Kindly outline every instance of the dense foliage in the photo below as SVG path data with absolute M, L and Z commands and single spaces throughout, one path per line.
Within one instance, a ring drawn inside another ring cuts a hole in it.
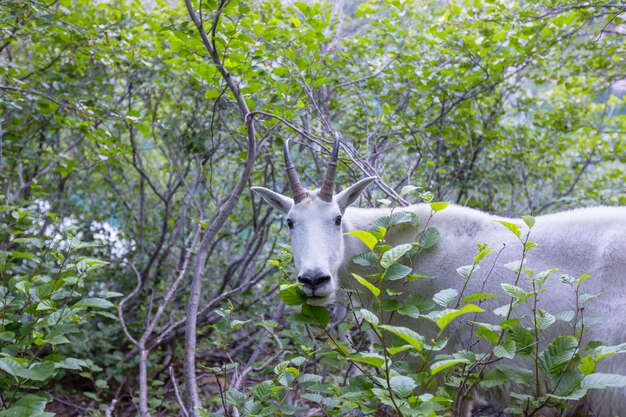
M 281 151 L 285 139 L 292 139 L 292 155 L 306 184 L 318 184 L 334 131 L 344 137 L 338 184 L 377 174 L 381 179 L 361 203 L 398 205 L 419 201 L 449 201 L 511 216 L 534 215 L 578 206 L 626 204 L 626 113 L 623 100 L 626 59 L 624 7 L 616 3 L 540 0 L 522 4 L 507 1 L 461 0 L 451 2 L 390 0 L 340 3 L 218 0 L 175 4 L 117 0 L 107 2 L 7 0 L 0 5 L 0 321 L 0 416 L 97 415 L 176 415 L 192 392 L 189 381 L 198 380 L 195 394 L 206 415 L 294 415 L 309 410 L 340 416 L 355 408 L 369 414 L 382 403 L 407 414 L 420 407 L 424 413 L 455 407 L 453 388 L 432 391 L 428 377 L 475 359 L 465 356 L 439 358 L 420 379 L 407 380 L 408 370 L 386 368 L 386 347 L 370 355 L 363 335 L 359 355 L 350 357 L 336 337 L 364 324 L 401 335 L 362 309 L 358 319 L 338 320 L 324 309 L 286 306 L 278 292 L 292 305 L 302 304 L 297 288 L 289 285 L 291 266 L 280 217 L 247 190 L 253 183 L 286 192 Z M 575 337 L 555 340 L 553 349 L 570 358 Z M 347 383 L 353 364 L 364 363 L 363 374 Z M 567 361 L 565 366 L 544 370 L 559 375 L 578 362 Z M 450 304 L 417 299 L 438 311 Z M 405 342 L 420 352 L 422 343 L 417 336 Z M 547 392 L 539 390 L 533 399 L 539 407 Z M 368 378 L 367 365 L 383 371 Z M 407 400 L 405 408 L 394 402 L 394 395 Z M 564 283 L 574 289 L 585 283 L 574 281 Z M 376 252 L 380 264 L 388 248 Z M 506 374 L 491 375 L 496 385 Z M 541 351 L 527 352 L 538 361 Z

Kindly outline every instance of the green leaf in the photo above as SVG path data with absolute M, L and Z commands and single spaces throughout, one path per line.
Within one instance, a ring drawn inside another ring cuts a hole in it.
M 384 269 L 388 269 L 388 268 L 402 257 L 406 253 L 413 248 L 413 244 L 400 244 L 400 245 L 393 247 L 384 253 L 381 259 L 381 265 Z
M 598 362 L 602 359 L 606 357 L 611 355 L 616 354 L 626 353 L 626 343 L 621 343 L 623 344 L 612 346 L 598 346 L 592 351 L 592 355 L 595 361 Z
M 387 331 L 399 337 L 403 340 L 408 343 L 415 348 L 418 352 L 422 350 L 422 346 L 424 338 L 420 335 L 414 331 L 405 327 L 398 326 L 384 325 L 380 325 L 379 328 Z
M 7 357 L 2 357 L 4 358 L 0 358 L 0 370 L 5 372 L 14 377 L 17 377 L 19 370 L 25 369 L 23 365 L 15 359 Z
M 358 313 L 362 318 L 364 320 L 374 325 L 375 326 L 379 324 L 379 320 L 377 316 L 373 313 L 366 309 L 362 308 L 358 311 L 357 315 Z
M 366 287 L 376 298 L 380 295 L 380 289 L 375 286 L 365 279 L 356 274 L 352 273 L 353 277 L 362 285 Z
M 590 278 L 591 278 L 591 276 L 587 274 L 584 274 L 580 276 L 577 281 L 577 288 L 578 286 L 579 288 L 582 283 L 584 281 Z
M 390 378 L 389 384 L 394 394 L 401 398 L 405 398 L 412 394 L 413 391 L 417 386 L 415 382 L 412 378 L 406 376 L 398 375 Z
M 22 378 L 38 381 L 45 381 L 49 379 L 56 371 L 54 362 L 46 361 L 44 362 L 36 363 L 32 364 L 29 368 L 22 368 L 16 370 L 16 375 Z
M 520 354 L 529 355 L 534 351 L 535 345 L 535 339 L 533 335 L 530 330 L 521 326 L 517 325 L 509 328 L 509 332 L 507 337 L 509 337 L 515 342 L 517 349 Z
M 436 322 L 438 326 L 441 330 L 445 329 L 451 321 L 460 316 L 471 313 L 475 313 L 484 312 L 484 310 L 478 306 L 473 304 L 467 304 L 460 309 L 456 310 L 450 310 L 441 315 L 437 318 Z
M 577 351 L 578 341 L 575 337 L 569 336 L 559 336 L 539 354 L 538 363 L 544 372 L 554 376 L 557 376 L 565 370 L 568 365 L 573 359 Z
M 489 325 L 491 324 L 476 322 L 472 322 L 478 327 L 475 333 L 475 335 L 484 339 L 488 341 L 489 343 L 494 344 L 498 343 L 500 336 L 498 332 L 497 326 Z
M 221 92 L 216 90 L 209 90 L 205 92 L 204 97 L 207 99 L 212 100 L 218 98 L 221 94 Z M 207 227 L 202 224 L 197 222 L 199 224 L 204 228 Z M 192 218 L 193 221 L 197 220 Z
M 375 236 L 368 232 L 360 230 L 356 230 L 346 233 L 349 235 L 353 236 L 357 238 L 367 247 L 371 250 L 375 247 L 378 242 L 378 240 Z
M 451 289 L 445 289 L 440 291 L 433 296 L 433 301 L 437 304 L 443 307 L 448 307 L 452 305 L 458 295 L 458 290 L 449 288 Z
M 55 310 L 56 308 L 56 304 L 53 300 L 47 299 L 38 303 L 36 310 L 39 311 L 44 311 Z
M 592 373 L 584 377 L 581 383 L 581 388 L 592 389 L 619 388 L 626 387 L 626 376 L 622 375 L 615 374 L 601 373 Z
M 301 315 L 304 320 L 304 323 L 313 325 L 318 327 L 325 328 L 328 324 L 330 319 L 328 310 L 322 306 L 315 306 L 308 304 L 303 304 L 302 306 Z
M 533 277 L 533 281 L 541 288 L 544 284 L 547 278 L 554 272 L 558 270 L 558 268 L 553 268 L 551 269 L 542 271 L 538 273 Z
M 501 283 L 501 286 L 506 293 L 512 297 L 524 301 L 528 299 L 529 294 L 525 291 L 522 289 L 516 286 L 504 283 Z
M 466 280 L 470 278 L 471 274 L 472 274 L 479 269 L 480 269 L 480 265 L 467 265 L 457 268 L 456 270 L 459 275 Z
M 477 263 L 481 261 L 484 257 L 493 252 L 493 249 L 487 248 L 483 248 L 485 249 L 481 249 L 478 254 L 474 257 L 474 261 Z
M 406 185 L 401 188 L 400 195 L 403 196 L 416 190 L 420 188 L 419 187 L 411 185 Z
M 269 380 L 266 380 L 254 386 L 252 393 L 255 399 L 259 401 L 262 401 L 269 397 L 272 393 L 272 389 L 274 385 L 273 381 Z
M 535 218 L 529 215 L 523 215 L 522 218 L 525 223 L 529 228 L 529 229 L 533 227 L 535 223 Z
M 463 298 L 463 302 L 466 303 L 473 302 L 471 301 L 484 300 L 493 298 L 497 298 L 501 297 L 497 294 L 491 293 L 476 293 Z
M 352 260 L 353 263 L 362 266 L 373 266 L 377 265 L 378 261 L 374 253 L 370 252 L 366 252 L 364 253 L 363 253 L 353 257 Z
M 357 352 L 359 353 L 352 354 L 348 356 L 349 359 L 356 362 L 360 362 L 369 364 L 379 368 L 383 366 L 385 362 L 384 357 L 376 353 Z
M 494 220 L 498 223 L 499 223 L 505 227 L 509 230 L 516 236 L 520 239 L 521 233 L 520 228 L 516 224 L 502 220 Z
M 401 279 L 405 277 L 412 272 L 412 268 L 398 263 L 394 263 L 388 268 L 386 270 L 383 276 L 383 279 L 392 281 Z
M 449 203 L 447 202 L 434 202 L 430 203 L 430 205 L 431 208 L 435 213 L 445 209 L 445 208 L 449 206 Z
M 417 235 L 416 240 L 422 249 L 427 249 L 435 245 L 439 241 L 440 235 L 439 231 L 433 227 L 429 227 Z
M 107 300 L 102 298 L 86 298 L 79 301 L 72 306 L 72 309 L 83 308 L 100 308 L 104 309 L 114 307 L 114 304 Z
M 237 390 L 230 390 L 226 392 L 225 398 L 227 402 L 228 403 L 235 406 L 242 406 L 245 400 L 245 397 L 243 393 Z
M 543 331 L 555 323 L 556 319 L 553 315 L 539 308 L 537 312 L 536 319 L 534 317 L 532 322 L 536 322 L 536 325 L 539 331 Z
M 286 304 L 291 306 L 300 305 L 304 304 L 307 300 L 307 296 L 301 288 L 302 284 L 298 283 L 286 283 L 280 285 L 279 290 L 279 294 L 282 299 Z
M 444 370 L 461 363 L 470 363 L 469 359 L 445 359 L 447 360 L 442 360 L 432 363 L 430 367 L 431 374 L 434 375 Z
M 244 320 L 246 321 L 238 320 L 233 320 L 231 323 L 231 329 L 234 330 L 235 330 L 247 323 L 251 321 L 249 320 Z
M 15 404 L 8 409 L 0 412 L 0 417 L 54 417 L 55 413 L 45 412 L 45 405 L 53 399 L 46 393 L 38 393 L 36 394 L 26 394 L 15 402 Z
M 494 346 L 493 350 L 495 357 L 502 358 L 513 359 L 515 355 L 516 349 L 516 344 L 514 340 L 508 337 L 503 344 Z
M 522 262 L 518 260 L 519 261 L 515 261 L 505 264 L 504 266 L 508 269 L 512 271 L 517 274 L 520 270 L 522 266 Z
M 503 373 L 509 380 L 509 381 L 517 384 L 521 384 L 526 386 L 530 386 L 532 382 L 534 374 L 531 370 L 520 367 L 516 365 L 496 365 L 496 369 Z

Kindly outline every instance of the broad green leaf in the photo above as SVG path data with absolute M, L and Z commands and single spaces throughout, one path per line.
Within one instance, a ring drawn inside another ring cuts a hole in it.
M 302 307 L 301 314 L 307 319 L 307 323 L 314 325 L 318 327 L 325 328 L 328 324 L 330 319 L 328 310 L 322 306 L 315 306 L 308 304 L 303 304 Z
M 431 208 L 435 213 L 445 209 L 445 208 L 449 206 L 449 203 L 447 202 L 434 202 L 430 203 L 430 205 Z
M 387 251 L 382 255 L 381 262 L 381 266 L 385 269 L 387 269 L 393 264 L 397 261 L 406 253 L 414 247 L 410 244 L 400 244 L 400 245 L 393 247 Z
M 378 325 L 379 324 L 379 320 L 377 316 L 373 313 L 367 309 L 361 308 L 358 312 L 357 314 L 361 316 L 363 320 L 364 320 L 374 325 Z
M 502 358 L 513 359 L 515 355 L 516 349 L 516 344 L 514 340 L 508 337 L 503 344 L 494 346 L 493 350 L 495 357 Z
M 519 261 L 515 261 L 505 264 L 504 266 L 508 269 L 512 271 L 517 274 L 520 270 L 522 268 L 522 264 L 521 261 L 517 260 Z
M 72 306 L 72 309 L 83 308 L 104 308 L 102 309 L 110 308 L 114 306 L 114 304 L 107 300 L 102 298 L 86 298 L 79 301 Z
M 527 292 L 522 289 L 516 286 L 504 283 L 501 283 L 501 286 L 506 293 L 512 297 L 523 301 L 528 299 L 529 295 Z
M 415 348 L 418 352 L 422 350 L 422 346 L 424 338 L 420 335 L 414 331 L 405 327 L 398 326 L 384 325 L 379 325 L 378 327 L 383 330 L 385 330 L 399 337 L 403 340 L 408 343 Z
M 352 258 L 352 262 L 358 265 L 363 266 L 373 266 L 377 265 L 378 261 L 374 253 L 370 252 L 366 252 L 361 254 L 360 254 Z
M 456 269 L 457 273 L 464 279 L 469 279 L 471 275 L 472 274 L 480 268 L 480 266 L 478 265 L 466 265 L 460 267 Z
M 417 235 L 416 240 L 422 249 L 427 249 L 435 245 L 439 241 L 440 235 L 439 231 L 432 227 L 430 227 L 425 230 L 421 232 Z
M 507 338 L 509 337 L 515 342 L 518 353 L 526 355 L 530 355 L 534 351 L 535 345 L 535 339 L 532 332 L 528 329 L 519 325 L 516 325 L 509 328 L 509 332 Z
M 398 375 L 390 378 L 389 384 L 394 394 L 401 398 L 405 398 L 412 394 L 413 391 L 417 386 L 414 380 L 407 376 Z
M 592 373 L 584 377 L 581 383 L 581 388 L 592 389 L 619 388 L 626 387 L 626 376 L 622 375 L 615 374 L 601 373 Z
M 473 301 L 490 299 L 493 298 L 497 298 L 501 297 L 497 294 L 491 293 L 476 293 L 463 298 L 463 302 L 468 303 Z
M 376 298 L 380 295 L 380 289 L 378 288 L 367 280 L 356 274 L 352 273 L 353 277 L 362 285 L 366 287 Z
M 521 384 L 526 386 L 530 386 L 533 380 L 534 375 L 532 371 L 521 367 L 516 365 L 503 364 L 499 364 L 495 367 L 509 379 L 509 381 L 517 384 Z
M 22 368 L 16 370 L 16 375 L 22 378 L 37 381 L 45 381 L 49 379 L 56 371 L 54 362 L 48 361 L 37 363 L 32 364 L 29 368 Z
M 15 359 L 7 357 L 2 357 L 4 358 L 0 358 L 0 370 L 5 372 L 14 377 L 17 377 L 19 370 L 25 369 L 24 366 Z
M 286 284 L 281 284 L 279 288 L 279 294 L 283 301 L 288 305 L 292 306 L 304 304 L 307 300 L 307 296 L 301 288 L 302 284 L 298 283 L 288 283 Z
M 452 305 L 456 299 L 458 295 L 458 291 L 454 289 L 445 289 L 440 291 L 433 296 L 433 301 L 437 304 L 443 307 L 448 307 Z
M 27 394 L 17 400 L 13 406 L 6 410 L 0 412 L 0 417 L 54 417 L 55 413 L 46 412 L 44 411 L 47 403 L 53 400 L 47 393 L 38 393 L 36 394 Z
M 272 394 L 272 389 L 274 382 L 270 380 L 267 380 L 262 382 L 255 385 L 252 391 L 254 398 L 259 401 L 263 401 Z
M 394 263 L 388 268 L 386 270 L 383 276 L 383 280 L 398 280 L 406 277 L 410 273 L 412 272 L 412 268 L 398 263 Z
M 584 274 L 580 276 L 577 281 L 577 288 L 578 286 L 579 288 L 582 283 L 584 281 L 590 278 L 591 278 L 591 276 L 587 274 Z
M 554 316 L 556 320 L 568 322 L 574 319 L 575 315 L 575 312 L 571 310 L 567 310 L 565 311 L 561 311 L 554 315 Z
M 494 220 L 498 223 L 499 223 L 505 227 L 513 233 L 516 237 L 520 238 L 521 234 L 521 232 L 519 226 L 513 223 L 502 220 Z
M 441 330 L 445 329 L 451 321 L 460 316 L 471 313 L 475 313 L 484 312 L 484 310 L 478 306 L 473 304 L 467 304 L 460 309 L 456 310 L 451 310 L 447 311 L 443 314 L 437 318 L 436 322 L 438 326 Z
M 534 282 L 541 288 L 544 284 L 547 278 L 554 272 L 558 270 L 557 268 L 553 268 L 551 269 L 542 271 L 536 274 L 533 278 Z
M 592 355 L 596 362 L 598 362 L 604 358 L 615 354 L 619 354 L 626 353 L 626 343 L 621 343 L 623 344 L 612 346 L 599 346 L 592 350 Z
M 529 229 L 533 227 L 535 223 L 535 218 L 529 215 L 523 215 L 522 218 L 525 223 L 529 228 Z
M 475 332 L 475 335 L 484 339 L 488 341 L 492 344 L 497 344 L 500 338 L 499 331 L 498 327 L 486 323 L 472 322 L 474 324 L 478 327 Z
M 420 188 L 419 187 L 411 185 L 406 185 L 401 188 L 400 195 L 403 196 L 416 190 Z
M 540 353 L 538 359 L 538 363 L 543 371 L 551 375 L 556 376 L 563 372 L 570 362 L 573 360 L 578 348 L 578 342 L 576 338 L 571 336 L 559 336 Z
M 379 368 L 383 366 L 385 362 L 384 357 L 376 353 L 357 352 L 359 353 L 352 354 L 348 356 L 349 359 L 356 362 L 360 362 L 369 364 Z
M 371 250 L 375 247 L 378 242 L 378 240 L 375 236 L 368 232 L 360 230 L 355 230 L 347 233 L 347 234 L 355 237 L 361 241 L 366 247 Z
M 539 331 L 543 331 L 555 323 L 556 319 L 553 315 L 539 308 L 537 312 L 536 319 L 534 317 L 532 322 L 536 322 L 536 325 Z
M 443 360 L 437 361 L 431 364 L 430 369 L 432 375 L 435 375 L 440 372 L 451 367 L 461 363 L 470 363 L 469 359 L 447 359 Z
M 491 249 L 487 247 L 486 247 L 482 249 L 481 249 L 478 254 L 474 257 L 474 261 L 477 263 L 481 261 L 485 257 L 489 254 L 493 252 L 493 249 Z

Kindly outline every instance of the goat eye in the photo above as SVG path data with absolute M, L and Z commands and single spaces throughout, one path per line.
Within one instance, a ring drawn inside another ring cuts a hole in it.
M 342 215 L 341 217 L 340 215 L 335 218 L 335 225 L 340 226 L 342 221 Z
M 293 229 L 293 227 L 294 225 L 292 220 L 291 219 L 287 219 L 287 225 L 289 229 Z

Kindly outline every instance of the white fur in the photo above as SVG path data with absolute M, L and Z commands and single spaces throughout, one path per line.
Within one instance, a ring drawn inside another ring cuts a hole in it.
M 583 293 L 604 292 L 604 296 L 589 302 L 584 311 L 585 317 L 602 316 L 602 322 L 585 329 L 586 340 L 599 340 L 607 344 L 626 343 L 626 207 L 595 207 L 564 212 L 537 217 L 529 239 L 539 245 L 530 251 L 524 266 L 538 272 L 555 267 L 560 269 L 546 281 L 547 291 L 539 295 L 539 307 L 553 313 L 565 310 L 575 310 L 574 292 L 557 280 L 561 273 L 576 277 L 587 273 L 593 277 L 583 283 Z M 495 250 L 481 262 L 482 267 L 473 276 L 464 295 L 481 292 L 501 294 L 501 298 L 489 300 L 481 306 L 488 311 L 477 317 L 479 321 L 496 322 L 500 319 L 490 312 L 510 300 L 500 287 L 503 282 L 513 284 L 515 274 L 503 265 L 521 258 L 522 246 L 515 236 L 495 220 L 504 220 L 518 224 L 524 233 L 528 230 L 521 220 L 501 218 L 468 208 L 451 205 L 433 217 L 428 225 L 439 229 L 442 238 L 436 245 L 417 256 L 413 267 L 416 273 L 435 277 L 429 280 L 413 282 L 403 287 L 405 294 L 422 293 L 429 296 L 442 289 L 455 288 L 460 291 L 464 281 L 455 270 L 460 266 L 472 264 L 477 243 L 486 243 Z M 338 281 L 345 287 L 356 288 L 350 272 L 359 271 L 350 259 L 368 249 L 357 239 L 345 233 L 354 230 L 367 230 L 376 219 L 389 215 L 390 209 L 363 209 L 347 207 L 373 179 L 368 178 L 348 188 L 330 203 L 319 200 L 314 192 L 310 192 L 310 198 L 294 207 L 292 199 L 256 186 L 255 191 L 293 220 L 292 250 L 299 275 L 307 270 L 318 269 L 331 276 L 332 280 L 324 291 L 325 299 L 317 299 L 315 303 L 320 304 L 332 299 Z M 626 412 L 626 389 L 612 389 L 590 394 L 587 401 L 599 415 L 618 415 Z M 390 244 L 414 242 L 417 229 L 400 225 L 389 230 L 387 239 Z M 472 336 L 470 325 L 460 324 L 450 339 L 448 349 L 467 348 Z M 597 371 L 626 374 L 626 359 L 617 356 L 606 360 Z M 428 205 L 416 205 L 400 209 L 413 212 L 425 223 L 432 212 Z M 572 334 L 573 330 L 555 324 L 545 336 L 549 340 L 557 334 Z M 418 327 L 422 323 L 409 319 L 395 323 Z M 334 225 L 334 219 L 340 212 L 344 215 L 340 229 Z M 522 276 L 518 286 L 531 290 L 530 283 Z

